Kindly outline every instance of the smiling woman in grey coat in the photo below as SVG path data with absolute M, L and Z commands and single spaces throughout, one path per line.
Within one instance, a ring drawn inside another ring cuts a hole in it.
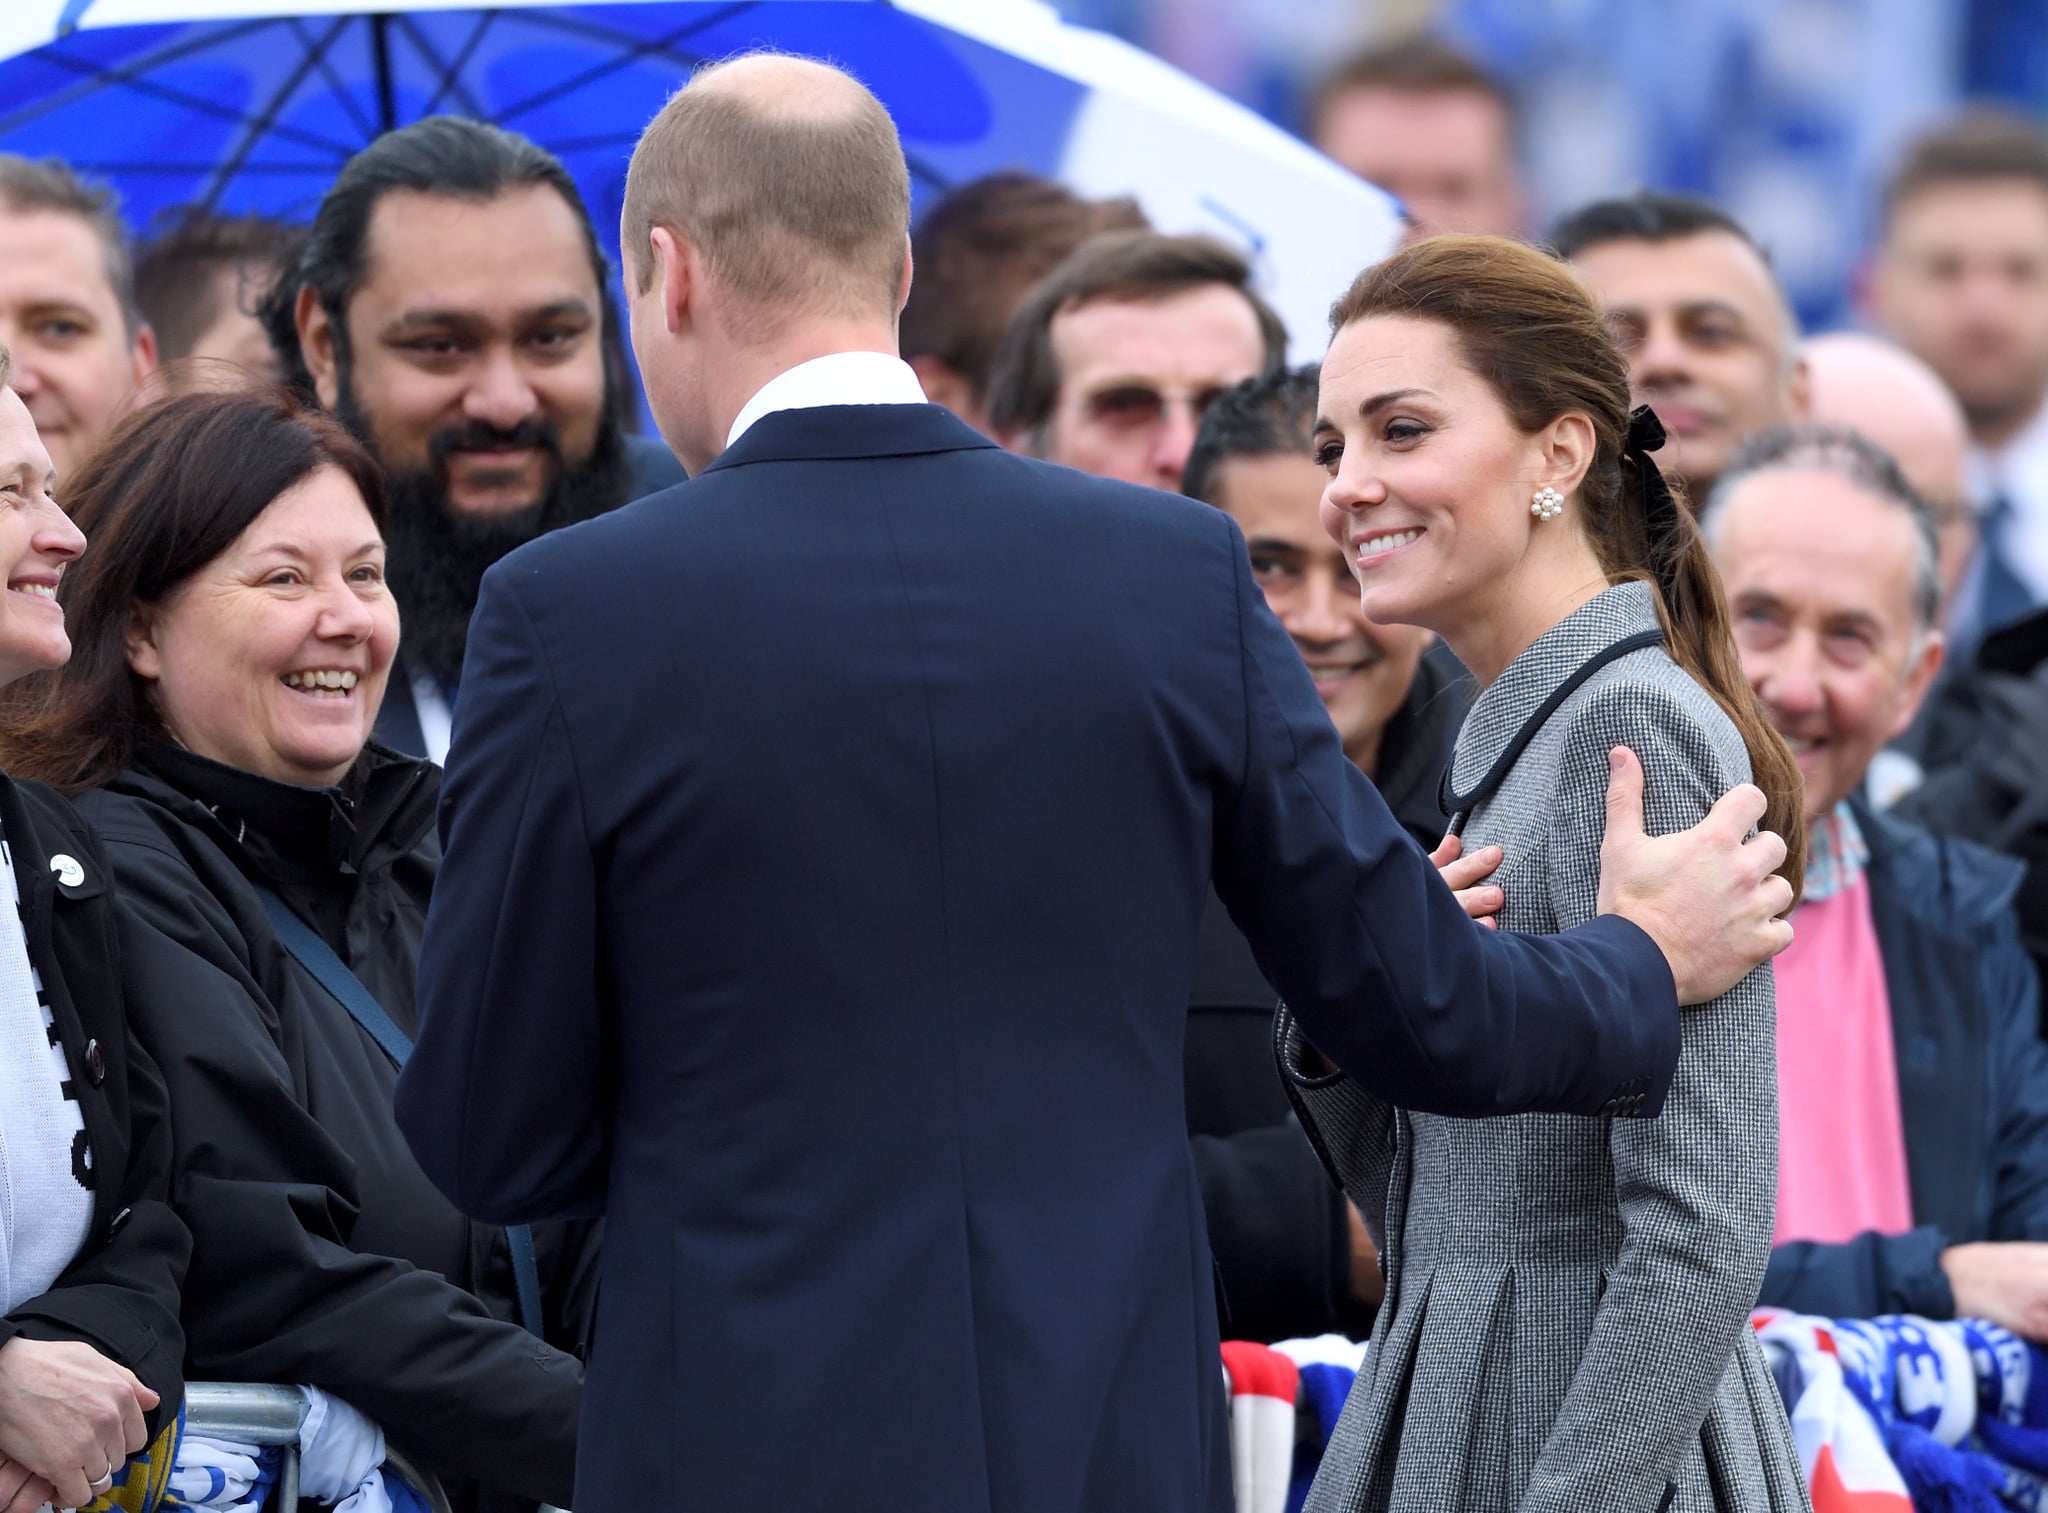
M 1641 762 L 1646 819 L 1653 834 L 1695 824 L 1725 789 L 1753 778 L 1770 799 L 1769 827 L 1798 835 L 1798 780 L 1788 752 L 1763 719 L 1736 662 L 1725 604 L 1693 522 L 1646 454 L 1663 440 L 1653 414 L 1629 415 L 1627 368 L 1588 296 L 1566 267 L 1522 245 L 1489 237 L 1425 240 L 1363 274 L 1332 312 L 1336 335 L 1323 367 L 1315 445 L 1329 473 L 1323 523 L 1348 549 L 1371 618 L 1434 628 L 1483 684 L 1446 776 L 1445 806 L 1468 854 L 1502 846 L 1500 928 L 1533 933 L 1566 931 L 1595 914 L 1611 750 L 1626 745 Z M 1783 1410 L 1747 1325 L 1769 1255 L 1775 1195 L 1776 1117 L 1772 978 L 1767 965 L 1686 1020 L 1679 1070 L 1656 1120 L 1537 1116 L 1470 1123 L 1396 1111 L 1326 1069 L 1288 1021 L 1281 1024 L 1282 1067 L 1310 1132 L 1379 1242 L 1388 1284 L 1371 1351 L 1322 1466 L 1309 1509 L 1561 1513 L 1803 1509 L 1808 1505 Z

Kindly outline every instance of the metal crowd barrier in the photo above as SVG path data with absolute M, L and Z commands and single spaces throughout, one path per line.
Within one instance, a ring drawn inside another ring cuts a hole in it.
M 230 1442 L 282 1448 L 282 1462 L 270 1506 L 279 1513 L 296 1513 L 300 1486 L 299 1439 L 306 1408 L 304 1397 L 296 1388 L 246 1383 L 187 1383 L 186 1432 Z M 434 1513 L 451 1513 L 449 1502 L 437 1478 L 421 1468 L 386 1437 L 386 1463 L 425 1497 Z

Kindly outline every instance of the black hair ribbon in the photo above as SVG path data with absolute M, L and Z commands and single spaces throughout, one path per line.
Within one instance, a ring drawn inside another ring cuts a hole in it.
M 1669 539 L 1678 526 L 1678 503 L 1660 470 L 1648 454 L 1661 448 L 1668 438 L 1660 420 L 1649 405 L 1635 407 L 1630 415 L 1623 450 L 1623 457 L 1635 467 L 1640 487 L 1648 540 L 1654 545 Z

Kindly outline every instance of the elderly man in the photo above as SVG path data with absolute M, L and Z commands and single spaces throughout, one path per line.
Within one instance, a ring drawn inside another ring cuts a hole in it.
M 389 576 L 405 617 L 405 638 L 376 727 L 379 740 L 410 754 L 444 761 L 472 611 L 484 570 L 515 547 L 549 531 L 611 510 L 682 476 L 666 450 L 623 430 L 632 402 L 606 352 L 605 260 L 574 182 L 560 162 L 527 139 L 469 119 L 435 116 L 381 136 L 342 167 L 295 256 L 263 304 L 264 320 L 287 378 L 310 391 L 370 448 L 390 477 Z
M 911 1513 L 1178 1513 L 1230 1506 L 1211 1274 L 1185 1127 L 1181 1059 L 1196 922 L 1212 882 L 1326 1054 L 1388 1097 L 1459 1113 L 1654 1111 L 1676 1061 L 1678 999 L 1710 998 L 1785 943 L 1782 841 L 1740 839 L 1764 806 L 1745 784 L 1693 832 L 1642 835 L 1639 767 L 1619 756 L 1601 896 L 1616 911 L 1562 937 L 1514 937 L 1478 928 L 1343 751 L 1306 668 L 1258 594 L 1240 532 L 1211 507 L 1010 455 L 926 400 L 895 345 L 908 276 L 909 172 L 887 110 L 849 75 L 810 61 L 756 53 L 702 71 L 661 110 L 634 152 L 620 219 L 633 342 L 662 433 L 696 476 L 659 497 L 527 544 L 485 575 L 442 802 L 446 850 L 419 970 L 420 1035 L 397 1106 L 423 1168 L 463 1208 L 501 1221 L 604 1212 L 609 1220 L 574 1505 L 609 1510 L 655 1495 L 715 1508 Z
M 1101 236 L 1085 244 L 1034 288 L 1010 319 L 990 378 L 988 410 L 993 434 L 1008 448 L 1107 478 L 1178 492 L 1203 411 L 1226 388 L 1257 373 L 1279 367 L 1285 359 L 1286 332 L 1276 313 L 1250 288 L 1251 267 L 1238 252 L 1209 238 L 1134 232 Z
M 1655 408 L 1671 440 L 1661 459 L 1668 473 L 1682 479 L 1693 502 L 1704 499 L 1737 445 L 1752 432 L 1805 418 L 1808 380 L 1799 350 L 1797 322 L 1763 250 L 1737 220 L 1708 203 L 1678 196 L 1641 192 L 1625 198 L 1596 202 L 1565 217 L 1550 231 L 1549 240 L 1587 282 L 1628 357 L 1634 399 Z
M 1807 873 L 1794 944 L 1776 963 L 1781 1127 L 1777 1247 L 1763 1289 L 1763 1302 L 1839 1317 L 1903 1313 L 1990 1318 L 2034 1339 L 2048 1339 L 2048 1244 L 2048 1172 L 2048 1050 L 2036 1036 L 2038 985 L 2012 910 L 2019 865 L 1981 849 L 1872 812 L 1857 796 L 1871 758 L 1909 723 L 1942 658 L 1933 516 L 1890 459 L 1861 436 L 1841 428 L 1799 427 L 1764 432 L 1738 451 L 1708 504 L 1703 522 L 1729 595 L 1743 667 L 1771 719 L 1792 746 L 1806 781 Z
M 136 305 L 130 245 L 112 192 L 85 184 L 60 160 L 35 161 L 0 153 L 0 340 L 13 351 L 13 388 L 26 405 L 61 479 L 75 472 L 157 366 L 156 340 Z

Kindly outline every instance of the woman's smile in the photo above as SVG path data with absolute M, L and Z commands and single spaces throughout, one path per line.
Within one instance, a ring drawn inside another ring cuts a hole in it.
M 315 698 L 347 700 L 352 697 L 359 681 L 359 674 L 353 669 L 299 669 L 283 674 L 280 680 L 287 688 Z
M 1358 532 L 1352 540 L 1357 567 L 1362 571 L 1383 563 L 1413 546 L 1426 532 L 1426 528 L 1418 527 L 1390 530 L 1381 526 Z

